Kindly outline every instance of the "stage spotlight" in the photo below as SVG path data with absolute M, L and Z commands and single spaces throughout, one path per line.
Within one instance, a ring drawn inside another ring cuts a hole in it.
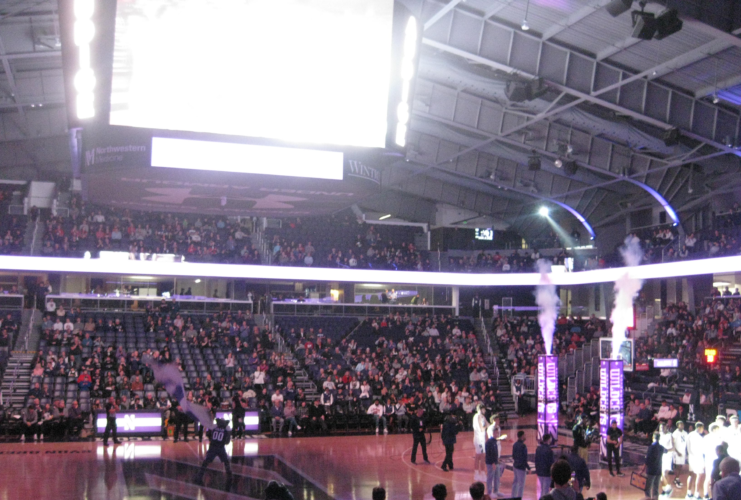
M 577 164 L 575 160 L 568 160 L 563 163 L 564 170 L 567 175 L 573 175 L 576 173 L 577 169 Z
M 628 11 L 632 7 L 633 0 L 613 0 L 607 4 L 605 8 L 612 17 L 616 17 Z
M 548 217 L 549 215 L 549 210 L 547 207 L 543 206 L 542 208 L 541 206 L 538 212 L 539 214 L 540 215 L 544 217 Z
M 683 26 L 683 21 L 679 18 L 677 9 L 669 9 L 659 15 L 656 19 L 656 33 L 654 36 L 655 39 L 660 40 L 669 36 L 681 30 Z
M 651 40 L 657 31 L 657 22 L 654 14 L 641 11 L 632 11 L 633 27 L 632 37 L 644 40 Z
M 677 145 L 679 142 L 680 133 L 678 129 L 674 128 L 664 132 L 662 138 L 664 142 L 667 147 Z
M 536 171 L 540 170 L 541 166 L 541 159 L 539 155 L 533 150 L 531 156 L 529 156 L 528 161 L 528 167 L 530 171 Z

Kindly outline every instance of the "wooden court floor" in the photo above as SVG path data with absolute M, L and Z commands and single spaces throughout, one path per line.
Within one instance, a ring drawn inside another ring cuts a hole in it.
M 170 441 L 126 441 L 121 445 L 104 448 L 101 442 L 63 443 L 0 443 L 0 499 L 122 499 L 126 498 L 261 499 L 264 487 L 271 478 L 287 483 L 296 500 L 370 499 L 372 487 L 382 485 L 389 499 L 431 499 L 431 487 L 437 483 L 445 483 L 448 489 L 448 500 L 469 500 L 468 488 L 474 480 L 472 433 L 460 433 L 454 456 L 455 471 L 443 472 L 439 467 L 445 454 L 438 434 L 434 434 L 428 452 L 432 465 L 423 464 L 420 451 L 417 466 L 410 463 L 412 439 L 409 434 L 252 439 L 234 442 L 230 450 L 235 479 L 229 494 L 224 493 L 225 477 L 222 466 L 218 461 L 211 465 L 202 487 L 195 486 L 193 479 L 206 451 L 206 444 L 201 445 L 196 441 L 174 443 Z M 592 490 L 584 492 L 586 498 L 604 490 L 610 500 L 637 500 L 643 498 L 643 493 L 629 485 L 630 468 L 625 478 L 611 478 L 606 469 L 592 471 Z M 535 448 L 535 432 L 532 419 L 521 419 L 520 425 L 526 430 L 528 450 L 533 455 Z M 524 500 L 536 500 L 536 476 L 528 474 Z M 510 497 L 513 473 L 508 469 L 502 476 L 501 491 Z M 503 445 L 503 456 L 511 455 L 512 442 L 508 439 Z M 510 438 L 517 434 L 515 428 L 505 429 Z M 674 497 L 683 497 L 683 492 L 675 492 Z

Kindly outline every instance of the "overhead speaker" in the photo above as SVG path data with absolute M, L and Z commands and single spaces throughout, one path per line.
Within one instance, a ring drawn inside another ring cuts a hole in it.
M 538 78 L 529 82 L 528 87 L 529 93 L 528 100 L 531 100 L 542 97 L 543 95 L 547 93 L 548 89 L 544 82 L 543 78 Z
M 529 99 L 530 92 L 529 85 L 525 83 L 517 81 L 508 81 L 506 85 L 505 93 L 507 98 L 512 102 L 523 102 Z
M 608 13 L 613 17 L 616 17 L 628 11 L 632 6 L 633 0 L 613 0 L 607 4 L 605 8 Z
M 677 128 L 673 128 L 664 132 L 662 138 L 666 146 L 674 146 L 679 144 L 680 133 Z
M 633 28 L 632 37 L 644 40 L 651 40 L 654 36 L 657 30 L 657 22 L 654 14 L 638 11 L 632 11 L 633 19 Z
M 681 30 L 683 26 L 683 21 L 679 18 L 677 9 L 670 9 L 659 15 L 656 19 L 656 32 L 653 38 L 660 40 L 669 36 Z
M 576 161 L 572 160 L 566 160 L 564 161 L 563 162 L 563 168 L 565 173 L 572 176 L 577 173 L 577 165 Z
M 528 158 L 528 169 L 531 171 L 537 171 L 541 169 L 541 159 L 539 155 L 533 155 Z

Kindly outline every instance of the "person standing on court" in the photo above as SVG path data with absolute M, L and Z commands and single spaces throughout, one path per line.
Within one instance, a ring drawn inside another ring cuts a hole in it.
M 712 498 L 715 500 L 741 500 L 741 481 L 739 461 L 732 457 L 726 457 L 720 464 L 721 479 L 713 485 Z
M 607 432 L 606 446 L 607 452 L 607 460 L 609 472 L 611 476 L 614 476 L 613 469 L 613 460 L 614 460 L 617 476 L 622 477 L 624 476 L 620 469 L 621 468 L 620 459 L 620 447 L 622 443 L 623 435 L 622 430 L 618 428 L 617 421 L 613 419 Z
M 120 442 L 117 438 L 117 426 L 116 419 L 119 408 L 114 397 L 110 397 L 105 406 L 106 414 L 106 425 L 103 438 L 104 442 L 104 446 L 108 446 L 108 438 L 112 432 L 114 444 L 120 444 Z
M 487 470 L 486 491 L 488 496 L 500 496 L 499 489 L 500 480 L 499 467 L 499 446 L 498 439 L 492 434 L 487 440 L 485 444 L 485 459 Z
M 208 465 L 218 457 L 224 465 L 227 478 L 225 490 L 230 491 L 233 476 L 230 464 L 230 460 L 225 448 L 230 442 L 231 434 L 227 427 L 228 421 L 224 419 L 216 419 L 217 427 L 210 432 L 210 445 L 200 469 L 196 476 L 194 482 L 199 485 L 203 485 L 203 478 Z
M 525 444 L 526 437 L 524 431 L 518 431 L 517 436 L 517 440 L 513 446 L 512 453 L 514 476 L 511 496 L 514 498 L 522 498 L 527 471 L 530 470 L 530 466 L 528 462 L 528 454 L 527 447 Z
M 536 495 L 538 498 L 544 495 L 550 490 L 551 480 L 551 468 L 555 460 L 553 451 L 550 445 L 553 437 L 547 432 L 543 437 L 540 445 L 536 448 L 535 457 L 535 467 L 538 480 L 538 491 Z
M 421 446 L 424 462 L 428 464 L 430 463 L 428 459 L 425 436 L 426 430 L 426 422 L 424 416 L 424 411 L 421 407 L 416 410 L 416 415 L 412 417 L 409 423 L 413 438 L 413 445 L 411 457 L 411 463 L 416 464 L 417 449 L 419 444 Z
M 441 439 L 446 451 L 445 458 L 441 467 L 443 471 L 453 470 L 453 458 L 454 446 L 456 442 L 456 436 L 460 429 L 459 425 L 455 418 L 451 415 L 448 415 L 442 427 L 441 434 Z
M 485 470 L 485 450 L 487 422 L 484 405 L 479 403 L 476 408 L 476 412 L 473 418 L 472 426 L 474 431 L 473 436 L 474 451 L 475 455 L 474 472 L 477 475 L 481 470 L 482 474 Z
M 655 500 L 659 498 L 659 484 L 662 473 L 662 462 L 665 449 L 659 443 L 660 434 L 654 431 L 653 438 L 653 442 L 648 448 L 645 465 L 643 469 L 646 475 L 646 481 L 645 494 L 647 498 Z

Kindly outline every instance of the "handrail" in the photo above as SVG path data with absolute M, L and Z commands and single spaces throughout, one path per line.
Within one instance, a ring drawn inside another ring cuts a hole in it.
M 31 314 L 29 320 L 29 324 L 26 332 L 24 349 L 27 353 L 28 349 L 28 345 L 32 330 L 34 326 L 35 319 L 35 315 L 38 309 L 34 308 L 32 309 L 31 310 Z

